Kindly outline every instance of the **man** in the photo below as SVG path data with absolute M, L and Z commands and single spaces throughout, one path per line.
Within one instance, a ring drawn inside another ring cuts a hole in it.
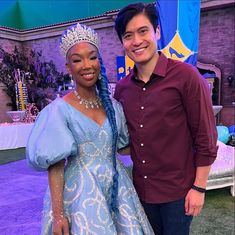
M 203 207 L 206 187 L 210 166 L 215 161 L 217 149 L 216 145 L 217 135 L 211 100 L 207 83 L 193 66 L 182 62 L 166 58 L 162 53 L 157 51 L 157 41 L 160 37 L 157 12 L 153 4 L 145 5 L 141 3 L 128 5 L 119 11 L 115 23 L 115 28 L 124 48 L 125 52 L 135 63 L 134 68 L 127 77 L 123 79 L 117 84 L 114 97 L 122 103 L 126 117 L 131 140 L 131 155 L 133 162 L 133 176 L 134 184 L 153 229 L 157 235 L 184 235 L 189 234 L 192 217 L 198 215 Z

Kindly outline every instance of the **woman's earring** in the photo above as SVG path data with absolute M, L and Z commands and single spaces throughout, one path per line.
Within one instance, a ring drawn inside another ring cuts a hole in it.
M 102 78 L 101 74 L 99 74 L 98 79 L 101 80 Z
M 69 74 L 70 80 L 71 78 L 70 83 L 73 88 L 75 84 L 74 85 L 74 81 L 73 78 L 71 74 Z

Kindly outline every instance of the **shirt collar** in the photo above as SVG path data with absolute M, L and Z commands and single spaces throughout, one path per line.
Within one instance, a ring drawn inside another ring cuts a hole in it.
M 166 76 L 168 60 L 167 58 L 162 52 L 158 52 L 159 54 L 158 62 L 157 63 L 154 69 L 153 74 L 154 74 L 163 78 Z M 134 67 L 131 71 L 129 75 L 131 78 L 132 79 L 137 80 L 135 79 L 137 76 L 137 69 L 135 65 Z
M 168 58 L 161 52 L 159 52 L 159 58 L 157 63 L 153 72 L 154 74 L 163 78 L 166 76 L 167 70 Z

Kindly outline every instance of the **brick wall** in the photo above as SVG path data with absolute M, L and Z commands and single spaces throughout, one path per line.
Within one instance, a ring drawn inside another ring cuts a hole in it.
M 101 44 L 101 51 L 107 71 L 107 75 L 110 82 L 115 82 L 117 81 L 116 64 L 116 56 L 120 56 L 124 54 L 120 40 L 119 40 L 115 30 L 114 27 L 111 27 L 99 30 L 98 30 L 100 42 Z
M 59 52 L 59 46 L 58 48 L 59 42 L 60 37 L 50 37 L 48 38 L 39 39 L 35 40 L 27 41 L 23 43 L 24 49 L 26 54 L 28 53 L 32 50 L 43 53 L 42 54 L 42 59 L 49 62 L 51 59 L 56 66 L 56 67 L 59 72 L 66 72 L 65 65 L 65 61 Z
M 235 34 L 235 22 L 234 7 L 227 8 L 207 11 L 205 12 L 201 12 L 200 25 L 199 52 L 198 56 L 198 60 L 203 63 L 212 64 L 216 65 L 221 71 L 221 103 L 224 107 L 221 112 L 220 117 L 220 122 L 226 125 L 231 125 L 235 123 L 235 108 L 232 104 L 235 100 L 235 80 L 233 84 L 233 87 L 229 87 L 227 77 L 231 75 L 235 76 Z
M 5 39 L 0 37 L 0 44 L 3 49 L 8 52 L 11 53 L 14 51 L 15 46 L 20 50 L 24 49 L 23 48 L 22 42 L 21 44 L 20 42 L 13 40 Z
M 111 82 L 116 82 L 116 55 L 123 55 L 123 50 L 115 31 L 113 27 L 106 27 L 95 30 L 98 32 L 100 43 L 100 49 L 104 62 L 105 66 L 107 70 L 107 76 Z M 37 51 L 41 51 L 43 58 L 47 61 L 52 60 L 56 66 L 58 71 L 66 73 L 65 62 L 64 58 L 60 55 L 58 46 L 60 37 L 52 37 L 44 39 L 28 41 L 23 43 L 23 48 L 24 46 L 25 53 L 28 53 L 31 49 Z

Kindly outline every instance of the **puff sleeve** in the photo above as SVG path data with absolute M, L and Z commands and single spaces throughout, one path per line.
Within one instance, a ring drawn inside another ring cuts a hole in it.
M 71 131 L 70 130 L 68 124 L 69 117 L 68 112 L 66 118 L 66 112 L 65 107 L 63 107 L 63 103 L 58 101 L 53 102 L 44 108 L 40 113 L 35 123 L 31 133 L 29 137 L 26 149 L 26 158 L 30 166 L 40 171 L 47 170 L 49 166 L 54 164 L 59 161 L 73 155 L 76 155 L 77 151 L 76 143 Z
M 113 104 L 115 111 L 116 119 L 117 123 L 118 133 L 117 148 L 118 150 L 128 146 L 129 144 L 129 136 L 126 119 L 124 114 L 123 109 L 120 103 L 117 101 L 113 99 Z

